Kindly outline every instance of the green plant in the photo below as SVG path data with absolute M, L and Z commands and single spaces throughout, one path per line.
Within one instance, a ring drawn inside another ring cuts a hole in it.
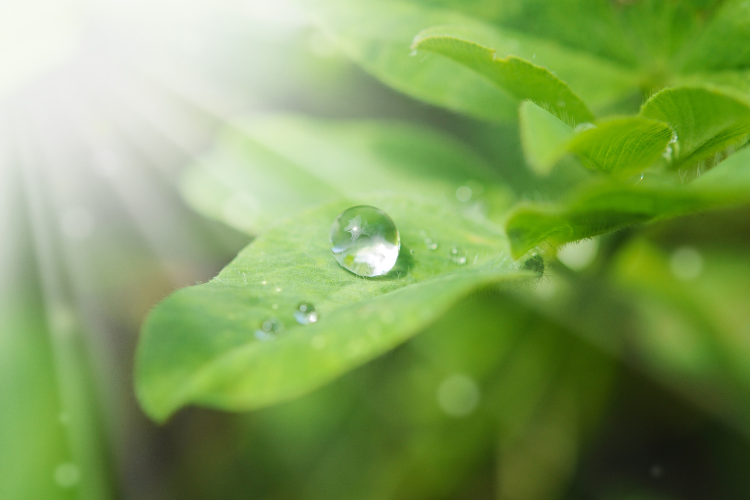
M 747 432 L 749 374 L 743 364 L 750 354 L 742 333 L 747 317 L 741 305 L 750 292 L 739 270 L 747 268 L 744 245 L 708 244 L 703 254 L 667 257 L 674 243 L 661 235 L 659 221 L 748 203 L 750 195 L 750 107 L 750 8 L 746 1 L 519 1 L 509 2 L 434 0 L 355 2 L 348 0 L 310 0 L 303 2 L 324 30 L 353 61 L 393 88 L 428 103 L 492 123 L 519 119 L 520 145 L 536 183 L 524 190 L 510 184 L 478 148 L 421 125 L 367 121 L 343 122 L 283 115 L 267 116 L 226 126 L 213 150 L 188 170 L 181 185 L 185 198 L 198 211 L 258 237 L 211 282 L 179 291 L 157 306 L 144 325 L 137 358 L 136 385 L 142 408 L 159 422 L 184 405 L 197 404 L 228 410 L 251 410 L 299 396 L 406 341 L 477 290 L 503 289 L 501 299 L 526 311 L 494 318 L 490 299 L 479 301 L 487 318 L 512 323 L 520 316 L 545 325 L 528 331 L 566 330 L 577 333 L 610 353 L 620 354 L 623 341 L 639 352 L 638 363 L 660 380 L 696 383 L 726 395 L 710 410 Z M 332 219 L 344 208 L 366 203 L 385 210 L 398 225 L 403 243 L 399 263 L 388 276 L 362 279 L 340 268 L 330 254 L 327 236 Z M 552 426 L 569 436 L 600 411 L 602 387 L 586 385 L 588 375 L 606 381 L 611 364 L 578 344 L 558 359 L 549 342 L 529 340 L 527 358 L 542 373 L 546 364 L 572 366 L 550 395 L 556 412 L 532 425 L 526 416 L 506 425 L 526 436 L 537 426 Z M 584 272 L 572 272 L 554 261 L 564 244 L 601 236 L 597 263 Z M 313 302 L 321 317 L 314 325 L 297 325 L 292 314 L 300 301 Z M 252 335 L 268 318 L 277 318 L 285 329 L 273 342 L 260 342 Z M 531 451 L 517 435 L 501 448 L 507 456 L 522 457 Z M 540 396 L 548 385 L 527 380 L 525 389 Z M 554 458 L 559 471 L 575 452 L 574 448 Z M 540 277 L 550 265 L 558 270 L 552 282 Z M 450 258 L 454 247 L 468 258 L 461 264 Z M 531 395 L 528 410 L 518 405 L 516 412 L 535 412 Z M 528 192 L 538 192 L 542 201 L 529 201 Z M 690 269 L 703 265 L 700 277 Z

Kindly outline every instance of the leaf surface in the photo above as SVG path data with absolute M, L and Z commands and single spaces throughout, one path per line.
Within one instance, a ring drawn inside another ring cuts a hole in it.
M 344 198 L 355 199 L 364 192 L 386 192 L 415 194 L 455 203 L 465 212 L 480 211 L 497 220 L 506 210 L 512 196 L 497 172 L 467 146 L 444 134 L 424 128 L 396 122 L 334 121 L 287 115 L 273 115 L 240 122 L 224 130 L 211 150 L 188 169 L 181 180 L 182 195 L 201 214 L 220 220 L 241 231 L 255 235 L 279 220 L 318 203 Z M 460 201 L 456 194 L 459 187 L 468 187 Z
M 343 269 L 333 259 L 328 241 L 328 229 L 335 217 L 352 203 L 338 202 L 297 215 L 256 239 L 211 282 L 175 292 L 151 313 L 144 326 L 138 351 L 136 373 L 137 393 L 143 409 L 155 420 L 162 421 L 177 409 L 191 403 L 231 410 L 248 410 L 301 395 L 399 344 L 442 315 L 451 305 L 474 290 L 510 279 L 533 276 L 530 271 L 518 271 L 511 261 L 506 240 L 501 231 L 488 222 L 474 222 L 444 205 L 385 198 L 370 201 L 390 215 L 401 232 L 401 253 L 395 268 L 385 277 L 365 280 Z M 302 326 L 294 320 L 294 310 L 301 301 L 313 303 L 320 315 L 318 322 Z M 284 326 L 276 339 L 263 342 L 254 335 L 263 322 L 273 318 Z M 439 245 L 431 251 L 425 243 L 426 236 Z M 456 262 L 453 247 L 465 263 Z

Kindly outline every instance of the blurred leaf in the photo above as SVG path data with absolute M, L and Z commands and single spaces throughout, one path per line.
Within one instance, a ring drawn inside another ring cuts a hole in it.
M 683 70 L 690 71 L 738 69 L 746 69 L 750 62 L 750 47 L 747 42 L 748 34 L 750 30 L 750 6 L 745 0 L 726 0 L 702 32 L 690 43 L 686 44 L 684 52 L 680 58 Z
M 635 224 L 718 208 L 736 205 L 750 201 L 750 149 L 744 149 L 699 178 L 685 185 L 676 185 L 666 182 L 646 181 L 632 185 L 597 181 L 584 186 L 565 201 L 557 204 L 528 204 L 519 206 L 509 216 L 505 226 L 515 258 L 520 257 L 535 246 L 546 242 L 554 246 L 598 235 Z
M 512 196 L 495 171 L 465 145 L 448 136 L 425 128 L 394 122 L 332 121 L 294 116 L 273 115 L 243 122 L 224 130 L 212 150 L 188 169 L 181 180 L 182 194 L 197 211 L 250 234 L 255 234 L 281 219 L 317 203 L 345 198 L 353 199 L 362 194 L 375 191 L 423 195 L 457 202 L 456 193 L 460 186 L 469 187 L 468 198 L 459 205 L 466 212 L 486 212 L 496 220 L 505 212 Z
M 750 343 L 747 336 L 750 312 L 745 306 L 750 300 L 750 287 L 746 278 L 750 272 L 750 267 L 744 254 L 730 249 L 699 251 L 693 248 L 677 248 L 671 257 L 644 240 L 637 240 L 618 253 L 613 270 L 616 283 L 630 293 L 639 314 L 639 325 L 632 340 L 638 347 L 639 355 L 651 371 L 701 398 L 717 412 L 739 427 L 746 433 L 750 432 L 750 403 Z M 681 253 L 688 253 L 687 259 Z
M 331 222 L 352 203 L 338 202 L 295 216 L 255 240 L 210 283 L 178 291 L 152 311 L 143 328 L 136 365 L 137 393 L 144 410 L 160 422 L 181 406 L 192 403 L 233 410 L 257 408 L 304 393 L 398 345 L 443 314 L 445 310 L 470 291 L 510 279 L 534 275 L 527 271 L 517 271 L 510 261 L 505 237 L 487 221 L 472 221 L 445 205 L 374 197 L 369 200 L 392 217 L 400 231 L 402 245 L 398 263 L 386 277 L 363 279 L 341 268 L 331 256 L 328 235 Z M 260 343 L 253 335 L 268 318 L 275 318 L 286 327 L 276 340 Z M 299 302 L 312 302 L 321 316 L 317 323 L 301 326 L 295 322 L 293 314 Z M 464 265 L 455 263 L 450 250 L 456 244 L 467 258 Z M 425 234 L 440 245 L 435 251 L 425 246 Z
M 539 173 L 546 175 L 565 154 L 576 153 L 584 164 L 590 168 L 622 177 L 641 172 L 660 159 L 672 136 L 672 131 L 663 123 L 639 117 L 612 118 L 600 121 L 595 125 L 576 132 L 550 113 L 531 102 L 524 102 L 520 110 L 520 120 L 522 144 L 529 164 Z
M 750 136 L 750 100 L 734 92 L 706 86 L 667 88 L 652 96 L 642 107 L 641 115 L 667 123 L 677 133 L 677 141 L 672 146 L 671 164 L 673 168 L 694 166 L 705 160 L 711 159 L 731 148 L 736 148 L 745 144 Z
M 498 57 L 495 50 L 469 40 L 449 35 L 443 35 L 444 29 L 438 28 L 422 32 L 416 37 L 412 49 L 437 53 L 455 61 L 479 73 L 520 101 L 528 99 L 546 107 L 559 118 L 565 121 L 570 121 L 574 124 L 591 121 L 593 116 L 583 101 L 562 81 L 547 70 L 514 56 Z

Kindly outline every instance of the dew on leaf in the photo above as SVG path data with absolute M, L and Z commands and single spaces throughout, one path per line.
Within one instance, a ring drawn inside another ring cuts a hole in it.
M 259 329 L 255 331 L 255 336 L 257 340 L 262 341 L 266 341 L 275 339 L 280 331 L 282 330 L 282 326 L 280 322 L 274 318 L 270 318 L 262 322 Z
M 331 249 L 336 260 L 341 266 L 357 275 L 368 277 L 380 276 L 388 273 L 396 263 L 400 248 L 400 235 L 394 223 L 386 213 L 375 207 L 362 205 L 347 209 L 338 216 L 331 227 L 330 234 Z
M 453 263 L 461 265 L 465 264 L 467 260 L 466 253 L 457 247 L 453 247 L 450 252 Z
M 317 322 L 319 318 L 319 314 L 313 304 L 307 302 L 303 302 L 299 304 L 294 312 L 294 318 L 299 324 L 304 325 Z

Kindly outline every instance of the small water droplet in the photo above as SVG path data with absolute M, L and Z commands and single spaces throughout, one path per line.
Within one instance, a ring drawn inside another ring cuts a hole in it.
M 255 336 L 257 340 L 262 341 L 267 341 L 275 339 L 278 335 L 278 334 L 282 329 L 282 325 L 278 320 L 274 318 L 270 318 L 262 322 L 259 329 L 255 331 Z
M 78 484 L 80 477 L 80 472 L 78 466 L 71 462 L 67 462 L 58 465 L 55 469 L 54 474 L 54 480 L 61 488 L 70 488 Z
M 454 417 L 465 417 L 472 413 L 476 408 L 480 399 L 480 391 L 478 385 L 472 378 L 462 374 L 455 374 L 446 378 L 439 386 L 437 390 L 437 401 L 440 408 L 448 415 Z
M 424 241 L 426 247 L 430 250 L 436 250 L 438 247 L 438 243 L 433 241 L 431 238 L 425 238 Z
M 342 267 L 360 276 L 372 277 L 387 274 L 393 267 L 397 260 L 400 248 L 400 235 L 394 223 L 388 215 L 380 209 L 370 206 L 363 205 L 350 208 L 341 213 L 334 222 L 330 231 L 330 238 L 331 248 L 335 258 Z
M 587 130 L 596 128 L 597 127 L 593 124 L 589 122 L 585 122 L 577 125 L 574 129 L 576 133 L 579 133 Z
M 304 325 L 317 322 L 319 318 L 319 314 L 313 304 L 306 302 L 301 302 L 297 307 L 294 313 L 294 317 L 299 324 Z
M 275 293 L 276 292 L 278 293 L 282 291 L 282 288 L 277 286 L 275 289 Z
M 472 189 L 467 186 L 462 186 L 457 189 L 455 194 L 457 199 L 462 202 L 468 202 L 472 197 Z
M 267 285 L 267 281 L 264 280 L 260 283 L 264 286 Z
M 465 264 L 467 260 L 466 253 L 457 247 L 453 247 L 450 252 L 452 260 L 455 263 L 461 265 Z
M 410 249 L 410 254 L 413 255 L 416 253 L 414 249 Z

